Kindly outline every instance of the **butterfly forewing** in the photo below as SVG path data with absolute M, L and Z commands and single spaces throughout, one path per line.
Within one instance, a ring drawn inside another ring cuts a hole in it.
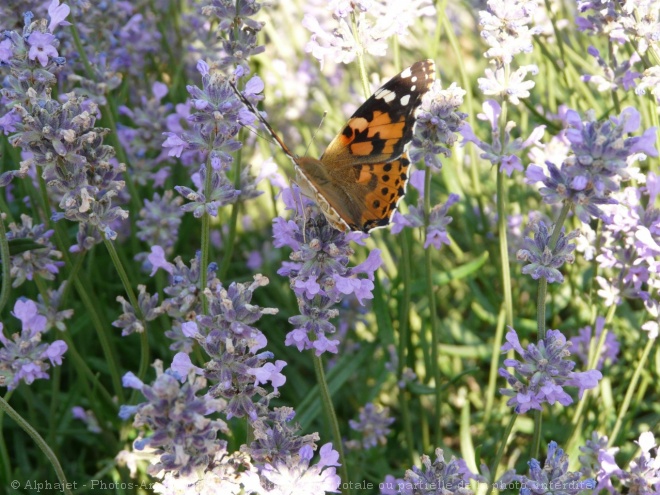
M 414 123 L 414 112 L 421 102 L 422 95 L 430 88 L 435 78 L 435 68 L 433 60 L 425 60 L 416 63 L 391 79 L 380 88 L 360 107 L 356 111 L 341 131 L 330 144 L 320 159 L 330 170 L 356 164 L 357 159 L 363 163 L 375 163 L 391 161 L 399 157 L 403 153 L 405 145 L 411 140 Z
M 433 60 L 425 60 L 413 64 L 379 88 L 352 116 L 339 134 L 330 144 L 320 160 L 294 155 L 249 101 L 234 88 L 240 98 L 256 115 L 283 150 L 294 162 L 299 182 L 304 194 L 315 201 L 331 225 L 340 230 L 358 230 L 366 232 L 388 224 L 399 201 L 403 197 L 408 179 L 409 160 L 403 150 L 411 139 L 415 118 L 415 111 L 421 102 L 422 97 L 432 85 L 435 77 L 435 68 Z

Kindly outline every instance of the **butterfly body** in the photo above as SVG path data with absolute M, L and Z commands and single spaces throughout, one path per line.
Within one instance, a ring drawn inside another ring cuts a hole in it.
M 405 191 L 408 178 L 409 161 L 404 149 L 411 139 L 415 120 L 415 111 L 421 102 L 422 97 L 432 85 L 435 77 L 435 67 L 432 60 L 425 60 L 416 63 L 391 79 L 375 92 L 363 105 L 358 108 L 341 131 L 328 146 L 320 159 L 295 156 L 265 121 L 266 127 L 294 163 L 298 185 L 304 195 L 315 201 L 332 226 L 343 231 L 353 230 L 366 232 L 387 225 Z

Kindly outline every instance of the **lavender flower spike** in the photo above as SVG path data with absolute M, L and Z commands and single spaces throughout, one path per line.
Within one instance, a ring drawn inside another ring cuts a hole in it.
M 548 330 L 546 337 L 536 344 L 530 344 L 525 350 L 521 345 L 515 330 L 511 329 L 506 335 L 507 343 L 502 346 L 503 353 L 513 349 L 521 355 L 522 361 L 511 359 L 504 360 L 504 366 L 513 367 L 523 379 L 521 380 L 503 368 L 498 369 L 500 376 L 504 377 L 512 388 L 500 388 L 500 393 L 511 398 L 506 404 L 514 407 L 516 413 L 520 414 L 533 409 L 541 410 L 544 402 L 551 404 L 558 402 L 565 406 L 573 402 L 572 397 L 564 391 L 564 386 L 573 386 L 579 388 L 580 399 L 586 389 L 594 388 L 602 377 L 601 373 L 595 369 L 584 372 L 574 372 L 575 362 L 568 360 L 570 343 L 559 330 Z
M 549 243 L 551 236 L 544 222 L 540 222 L 532 224 L 531 229 L 535 234 L 534 240 L 528 237 L 523 240 L 524 248 L 519 250 L 517 254 L 517 259 L 521 261 L 527 261 L 531 263 L 523 267 L 522 272 L 531 275 L 533 279 L 537 280 L 542 277 L 546 278 L 549 283 L 557 282 L 562 283 L 564 278 L 558 269 L 566 262 L 572 263 L 575 257 L 571 254 L 577 245 L 567 242 L 581 235 L 578 230 L 572 232 L 567 235 L 560 234 L 553 249 L 550 248 Z

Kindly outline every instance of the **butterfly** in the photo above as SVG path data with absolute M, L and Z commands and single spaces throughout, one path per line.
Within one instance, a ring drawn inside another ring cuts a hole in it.
M 431 87 L 435 78 L 435 65 L 431 59 L 417 62 L 396 75 L 381 87 L 355 111 L 341 131 L 330 143 L 320 159 L 296 156 L 286 145 L 249 101 L 235 88 L 237 95 L 256 115 L 282 149 L 293 161 L 296 174 L 296 180 L 303 194 L 314 201 L 333 227 L 342 231 L 368 231 L 388 225 L 400 199 L 404 196 L 408 178 L 409 161 L 404 148 L 411 141 L 415 119 L 415 111 L 421 103 L 422 97 Z

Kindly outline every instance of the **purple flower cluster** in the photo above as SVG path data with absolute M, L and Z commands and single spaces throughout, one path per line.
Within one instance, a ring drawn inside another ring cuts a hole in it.
M 123 312 L 118 319 L 112 323 L 113 326 L 122 329 L 122 336 L 126 336 L 136 332 L 141 333 L 145 330 L 144 325 L 144 321 L 152 321 L 164 312 L 164 308 L 158 305 L 158 294 L 151 295 L 147 293 L 145 285 L 138 285 L 138 304 L 140 312 L 144 320 L 138 317 L 135 310 L 123 296 L 117 296 L 117 300 L 122 306 Z
M 660 457 L 654 434 L 649 431 L 641 434 L 636 443 L 642 451 L 636 458 L 631 460 L 627 469 L 619 467 L 614 457 L 618 449 L 600 449 L 597 454 L 600 467 L 598 474 L 599 488 L 604 488 L 611 494 L 630 493 L 636 493 L 644 495 L 653 495 L 660 492 Z
M 550 283 L 556 282 L 563 283 L 563 276 L 558 269 L 566 262 L 573 263 L 575 258 L 572 253 L 576 246 L 569 241 L 579 236 L 580 232 L 576 230 L 566 235 L 560 233 L 555 246 L 550 247 L 551 234 L 543 221 L 531 225 L 531 230 L 534 234 L 534 238 L 525 237 L 523 241 L 523 248 L 518 251 L 517 256 L 518 261 L 530 262 L 522 268 L 522 273 L 530 275 L 535 281 L 542 277 Z
M 649 292 L 660 287 L 660 268 L 657 263 L 657 257 L 660 252 L 660 210 L 655 207 L 655 201 L 660 191 L 660 182 L 655 174 L 650 173 L 645 177 L 640 175 L 636 178 L 642 182 L 646 182 L 646 186 L 641 188 L 629 187 L 612 195 L 617 203 L 603 208 L 605 214 L 604 225 L 600 240 L 601 250 L 596 259 L 602 270 L 596 280 L 600 287 L 598 294 L 609 304 L 620 304 L 623 298 L 640 298 L 647 302 L 647 307 L 652 309 L 653 299 L 649 299 Z
M 55 71 L 65 63 L 57 50 L 59 42 L 52 33 L 70 11 L 54 0 L 49 11 L 52 20 L 47 27 L 44 20 L 31 22 L 31 13 L 25 16 L 26 25 L 21 36 L 16 32 L 5 32 L 1 54 L 2 65 L 9 66 L 8 84 L 0 92 L 9 111 L 1 118 L 4 133 L 12 133 L 10 143 L 26 152 L 29 158 L 22 163 L 19 170 L 3 174 L 1 182 L 5 186 L 13 176 L 23 177 L 30 167 L 34 167 L 47 183 L 63 212 L 54 214 L 53 219 L 65 218 L 79 222 L 81 232 L 89 227 L 102 233 L 107 239 L 115 239 L 116 233 L 111 226 L 116 220 L 125 219 L 128 213 L 111 203 L 123 188 L 124 182 L 116 179 L 117 174 L 123 170 L 123 165 L 114 166 L 109 162 L 114 155 L 114 149 L 103 144 L 103 137 L 108 130 L 94 127 L 99 108 L 91 100 L 68 93 L 63 104 L 51 98 L 51 89 L 56 82 Z
M 579 30 L 587 32 L 592 35 L 605 35 L 613 42 L 620 45 L 629 42 L 634 43 L 636 51 L 642 54 L 646 52 L 649 47 L 657 47 L 660 38 L 657 33 L 660 32 L 660 20 L 657 14 L 657 6 L 656 2 L 636 1 L 630 1 L 621 3 L 613 1 L 602 2 L 586 0 L 578 3 L 578 11 L 586 16 L 576 18 L 576 23 Z
M 152 200 L 144 199 L 144 207 L 139 211 L 140 219 L 136 223 L 138 230 L 136 233 L 136 237 L 150 246 L 158 246 L 164 250 L 164 254 L 171 255 L 176 241 L 178 237 L 178 231 L 181 221 L 184 212 L 181 207 L 183 201 L 181 197 L 174 197 L 173 191 L 167 190 L 161 195 L 154 193 Z M 147 253 L 139 253 L 136 257 L 137 260 L 144 261 L 147 257 Z
M 451 193 L 446 202 L 432 207 L 428 216 L 428 225 L 426 229 L 426 236 L 424 246 L 425 250 L 432 246 L 440 250 L 443 244 L 449 245 L 450 241 L 446 229 L 453 219 L 452 217 L 447 215 L 450 208 L 461 199 L 457 194 Z M 418 175 L 421 179 L 422 184 L 420 188 L 420 198 L 417 206 L 410 206 L 408 213 L 402 214 L 397 210 L 393 216 L 392 220 L 393 226 L 391 230 L 392 234 L 399 234 L 405 227 L 414 228 L 423 227 L 426 223 L 423 205 L 423 191 L 424 171 L 419 171 Z
M 161 164 L 167 159 L 167 155 L 162 148 L 163 140 L 163 134 L 166 128 L 167 117 L 171 112 L 172 104 L 163 104 L 162 100 L 168 94 L 168 88 L 163 82 L 154 82 L 151 88 L 152 95 L 151 99 L 142 93 L 139 105 L 134 105 L 130 108 L 124 105 L 118 108 L 119 113 L 132 121 L 133 126 L 119 125 L 117 135 L 122 146 L 127 155 L 130 165 L 129 169 L 133 183 L 146 186 L 152 180 L 155 187 L 162 187 L 170 172 L 170 168 Z
M 186 186 L 175 186 L 176 190 L 191 202 L 183 206 L 185 211 L 192 211 L 197 218 L 205 213 L 216 217 L 218 208 L 235 201 L 239 194 L 227 177 L 226 172 L 233 159 L 231 153 L 241 148 L 241 143 L 235 139 L 241 126 L 253 124 L 255 117 L 236 96 L 228 80 L 218 70 L 211 68 L 203 60 L 196 65 L 202 76 L 203 88 L 188 86 L 193 111 L 186 119 L 193 126 L 190 131 L 172 132 L 164 132 L 167 137 L 163 144 L 170 156 L 181 157 L 183 152 L 194 153 L 209 163 L 201 165 L 196 182 L 198 190 L 196 191 Z M 264 86 L 258 78 L 253 78 L 246 86 L 247 98 Z M 237 77 L 242 75 L 244 71 L 238 70 Z
M 572 472 L 568 471 L 569 464 L 568 457 L 559 446 L 553 441 L 548 444 L 548 454 L 543 466 L 535 458 L 528 462 L 529 468 L 529 475 L 514 475 L 510 479 L 523 485 L 520 495 L 577 495 L 594 488 L 596 484 L 593 479 L 584 479 L 580 471 Z
M 504 131 L 504 140 L 500 134 L 500 123 L 501 107 L 499 103 L 493 100 L 487 100 L 482 104 L 483 112 L 477 115 L 479 119 L 490 123 L 491 131 L 491 144 L 487 143 L 477 138 L 469 124 L 464 123 L 460 130 L 463 137 L 462 146 L 471 142 L 484 152 L 479 156 L 495 165 L 499 165 L 499 171 L 504 172 L 510 177 L 514 170 L 523 171 L 523 164 L 517 155 L 526 148 L 538 143 L 544 134 L 545 126 L 539 126 L 535 128 L 527 139 L 512 138 L 511 133 L 516 124 L 512 121 L 507 122 Z
M 594 388 L 602 377 L 601 373 L 595 369 L 584 372 L 574 372 L 575 362 L 566 359 L 570 354 L 569 349 L 571 345 L 559 330 L 548 330 L 546 337 L 535 344 L 530 344 L 525 350 L 521 345 L 515 330 L 511 329 L 506 335 L 507 343 L 502 346 L 502 351 L 515 350 L 522 357 L 522 361 L 511 359 L 504 360 L 505 366 L 514 368 L 521 379 L 500 367 L 499 374 L 506 379 L 511 388 L 500 388 L 500 393 L 510 398 L 506 405 L 513 406 L 517 414 L 521 414 L 533 409 L 542 410 L 542 404 L 546 402 L 552 405 L 557 402 L 565 406 L 571 404 L 573 400 L 569 394 L 564 391 L 565 386 L 578 387 L 580 399 L 585 390 Z
M 328 339 L 327 335 L 337 331 L 329 320 L 337 316 L 339 311 L 332 309 L 343 297 L 353 294 L 362 305 L 364 299 L 372 299 L 374 273 L 381 264 L 380 250 L 372 250 L 364 262 L 352 268 L 347 267 L 353 251 L 348 243 L 352 241 L 362 243 L 366 235 L 360 232 L 343 233 L 333 228 L 322 214 L 308 207 L 305 214 L 296 216 L 295 220 L 288 220 L 278 217 L 273 221 L 274 246 L 279 247 L 288 246 L 294 251 L 290 256 L 291 262 L 285 262 L 277 273 L 289 277 L 291 286 L 297 297 L 301 314 L 293 317 L 289 321 L 296 327 L 287 335 L 285 344 L 294 345 L 301 351 L 305 349 L 314 349 L 317 356 L 327 351 L 336 353 L 339 341 Z M 297 204 L 290 190 L 283 195 L 290 209 L 295 209 Z M 366 277 L 360 278 L 363 273 Z
M 641 75 L 630 68 L 641 59 L 637 53 L 631 55 L 630 59 L 618 64 L 616 57 L 611 56 L 611 61 L 607 61 L 602 58 L 600 52 L 595 47 L 591 46 L 588 49 L 588 53 L 595 58 L 599 66 L 603 70 L 603 75 L 586 75 L 581 77 L 583 81 L 592 83 L 597 85 L 597 89 L 601 92 L 608 91 L 615 91 L 621 88 L 625 91 L 635 87 L 635 79 Z
M 590 218 L 606 219 L 602 206 L 609 204 L 616 204 L 616 200 L 611 197 L 612 193 L 618 191 L 620 182 L 631 177 L 630 164 L 644 155 L 658 156 L 655 145 L 655 128 L 651 128 L 644 132 L 642 136 L 630 137 L 624 136 L 640 128 L 640 115 L 634 108 L 626 108 L 619 116 L 603 121 L 597 121 L 592 113 L 588 114 L 588 120 L 582 121 L 576 111 L 568 110 L 566 117 L 569 127 L 565 134 L 572 152 L 563 162 L 560 167 L 550 161 L 546 162 L 548 176 L 540 165 L 530 165 L 525 173 L 529 184 L 541 182 L 540 192 L 546 203 L 568 202 L 574 207 L 576 215 L 587 224 Z
M 206 379 L 192 375 L 179 377 L 174 371 L 163 372 L 162 365 L 156 364 L 157 377 L 153 385 L 148 385 L 139 380 L 133 373 L 127 373 L 123 379 L 124 386 L 140 390 L 148 401 L 135 406 L 121 406 L 120 417 L 124 419 L 134 416 L 133 426 L 138 427 L 148 427 L 151 431 L 150 435 L 137 440 L 134 445 L 138 451 L 151 446 L 159 457 L 159 462 L 150 466 L 149 471 L 153 476 L 162 470 L 178 472 L 185 476 L 194 470 L 208 465 L 217 450 L 224 449 L 227 443 L 217 439 L 218 432 L 229 432 L 224 421 L 207 418 L 211 414 L 223 409 L 224 401 L 197 393 L 206 389 Z
M 381 495 L 473 495 L 474 492 L 470 489 L 469 480 L 473 477 L 463 460 L 452 457 L 450 461 L 445 461 L 443 449 L 437 448 L 435 452 L 436 458 L 433 462 L 428 455 L 421 455 L 422 468 L 413 465 L 412 469 L 407 470 L 403 479 L 396 479 L 392 476 L 387 476 L 384 483 L 381 483 Z
M 414 163 L 424 160 L 425 165 L 433 170 L 441 170 L 442 164 L 437 155 L 441 154 L 447 157 L 451 156 L 451 148 L 457 139 L 457 134 L 464 124 L 467 114 L 456 111 L 463 102 L 464 90 L 458 87 L 453 83 L 447 88 L 443 90 L 440 81 L 436 80 L 430 90 L 424 94 L 420 108 L 416 118 L 416 123 L 408 152 L 410 161 Z
M 596 318 L 595 327 L 595 332 L 592 332 L 591 326 L 587 326 L 578 330 L 578 335 L 571 338 L 571 345 L 570 352 L 578 357 L 584 365 L 587 365 L 589 360 L 589 354 L 592 342 L 598 342 L 605 326 L 605 319 L 600 316 Z M 600 356 L 596 365 L 596 370 L 601 370 L 606 359 L 610 364 L 617 363 L 620 346 L 615 333 L 611 332 L 607 332 Z
M 277 314 L 277 309 L 259 307 L 251 303 L 253 293 L 258 287 L 267 285 L 269 279 L 257 274 L 252 284 L 231 283 L 227 289 L 218 284 L 212 289 L 207 289 L 206 294 L 209 301 L 209 315 L 197 315 L 196 321 L 183 322 L 181 326 L 184 335 L 197 341 L 212 360 L 205 364 L 204 375 L 213 384 L 208 391 L 211 396 L 226 399 L 226 418 L 247 416 L 253 421 L 263 411 L 272 397 L 276 396 L 278 387 L 284 384 L 287 379 L 280 373 L 286 363 L 278 359 L 275 363 L 267 362 L 275 356 L 270 352 L 257 352 L 267 344 L 266 337 L 253 324 L 265 314 Z M 258 385 L 271 382 L 274 392 L 270 393 Z M 254 395 L 263 399 L 256 405 L 253 400 Z M 182 352 L 176 356 L 186 356 Z
M 12 333 L 11 338 L 7 338 L 4 334 L 4 325 L 0 322 L 0 342 L 2 346 L 0 350 L 0 385 L 10 390 L 17 388 L 22 381 L 29 385 L 36 379 L 49 379 L 47 371 L 51 366 L 61 365 L 64 354 L 68 348 L 66 343 L 60 339 L 50 343 L 42 342 L 44 333 L 48 330 L 47 318 L 39 313 L 37 303 L 28 299 L 18 299 L 15 304 L 12 315 L 21 321 L 21 332 Z
M 203 7 L 202 14 L 216 17 L 218 22 L 217 30 L 227 35 L 221 38 L 221 47 L 223 54 L 220 61 L 221 67 L 232 68 L 240 66 L 249 72 L 248 57 L 264 52 L 265 47 L 257 45 L 257 36 L 264 24 L 249 18 L 259 12 L 262 5 L 255 0 L 212 0 L 210 4 Z
M 377 408 L 375 404 L 370 402 L 360 409 L 359 417 L 359 421 L 349 420 L 349 424 L 350 428 L 362 434 L 361 440 L 355 440 L 347 442 L 346 446 L 351 449 L 368 449 L 377 447 L 379 445 L 384 446 L 387 442 L 386 436 L 392 431 L 388 428 L 396 419 L 389 416 L 389 408 Z
M 35 274 L 45 280 L 54 280 L 60 269 L 64 264 L 61 260 L 63 254 L 56 249 L 50 240 L 55 231 L 46 229 L 44 224 L 33 225 L 33 219 L 22 213 L 20 226 L 12 222 L 7 233 L 7 240 L 24 241 L 31 241 L 43 247 L 34 247 L 11 256 L 11 262 L 10 275 L 13 280 L 12 287 L 17 287 L 21 285 L 27 280 L 34 281 Z

